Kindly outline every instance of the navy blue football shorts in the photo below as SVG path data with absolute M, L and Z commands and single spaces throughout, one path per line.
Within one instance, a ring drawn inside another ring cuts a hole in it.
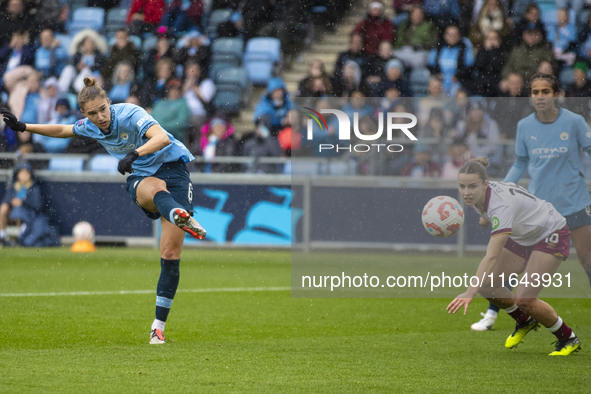
M 591 225 L 591 206 L 588 206 L 583 209 L 572 214 L 565 216 L 567 223 L 568 227 L 572 230 L 586 225 Z
M 176 202 L 177 202 L 192 215 L 193 213 L 193 207 L 192 203 L 193 197 L 193 187 L 190 178 L 189 172 L 185 163 L 181 160 L 174 162 L 163 163 L 156 173 L 150 176 L 163 180 L 166 184 L 167 189 Z M 137 176 L 132 174 L 127 179 L 126 189 L 134 203 L 139 206 L 137 202 L 137 188 L 139 184 L 146 176 Z M 152 219 L 158 219 L 161 215 L 157 212 L 152 212 L 142 208 L 145 214 Z

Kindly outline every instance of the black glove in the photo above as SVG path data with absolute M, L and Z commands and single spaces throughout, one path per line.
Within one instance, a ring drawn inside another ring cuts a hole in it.
M 6 110 L 2 109 L 0 112 L 2 113 L 3 119 L 7 126 L 9 126 L 12 130 L 20 132 L 24 132 L 26 129 L 26 125 L 24 122 L 18 121 L 18 120 L 15 115 L 10 112 Z
M 138 152 L 136 150 L 132 150 L 134 151 L 129 152 L 124 158 L 119 161 L 118 166 L 118 171 L 123 175 L 127 172 L 132 173 L 133 169 L 132 168 L 132 164 L 139 156 Z

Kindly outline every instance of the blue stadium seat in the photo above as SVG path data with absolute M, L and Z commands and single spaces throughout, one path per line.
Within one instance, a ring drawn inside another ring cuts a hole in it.
M 222 85 L 220 86 L 216 86 L 216 93 L 212 101 L 214 109 L 217 111 L 223 112 L 231 114 L 236 114 L 242 109 L 243 105 L 243 101 L 242 90 L 239 86 L 227 85 Z
M 206 34 L 209 38 L 213 40 L 217 37 L 217 29 L 218 25 L 231 19 L 231 16 L 234 11 L 228 7 L 223 9 L 217 9 L 213 10 L 209 16 L 209 20 L 208 21 L 206 30 Z
M 244 42 L 242 38 L 233 37 L 235 38 L 218 38 L 214 40 L 211 46 L 211 53 L 212 63 L 225 63 L 234 66 L 239 66 L 241 62 L 244 48 Z
M 126 27 L 126 20 L 129 10 L 125 8 L 113 8 L 108 11 L 106 17 L 104 29 L 106 35 L 114 34 L 118 29 Z
M 68 27 L 69 34 L 74 34 L 77 32 L 86 28 L 90 28 L 99 32 L 103 29 L 104 24 L 105 12 L 103 9 L 95 7 L 83 7 L 77 9 L 73 12 L 72 19 Z
M 256 37 L 248 40 L 243 59 L 243 64 L 246 69 L 253 84 L 258 85 L 265 85 L 272 76 L 276 68 L 280 65 L 281 59 L 281 44 L 279 39 L 270 37 Z
M 88 168 L 91 172 L 112 173 L 117 173 L 118 160 L 114 157 L 108 154 L 97 154 L 90 159 L 88 164 Z
M 217 88 L 223 87 L 229 85 L 238 87 L 242 90 L 241 99 L 244 106 L 247 103 L 251 96 L 252 90 L 252 86 L 247 70 L 243 67 L 228 67 L 230 68 L 225 68 L 214 74 L 212 74 L 212 78 Z
M 75 157 L 72 158 L 68 157 L 52 157 L 49 162 L 49 170 L 59 172 L 82 172 L 84 165 L 84 159 Z

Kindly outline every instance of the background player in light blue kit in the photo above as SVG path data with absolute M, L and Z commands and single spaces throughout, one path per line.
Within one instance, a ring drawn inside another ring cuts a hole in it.
M 557 106 L 555 101 L 560 91 L 559 81 L 552 75 L 537 73 L 529 80 L 530 100 L 535 112 L 518 122 L 515 149 L 516 156 L 515 161 L 504 180 L 508 182 L 517 182 L 528 171 L 531 179 L 528 189 L 532 194 L 553 204 L 557 211 L 565 217 L 572 234 L 571 238 L 581 263 L 587 274 L 591 285 L 591 198 L 583 172 L 582 152 L 591 153 L 591 131 L 582 116 Z M 471 325 L 472 329 L 479 331 L 491 329 L 496 318 L 498 309 L 491 304 L 481 320 Z
M 1 110 L 5 123 L 15 131 L 27 131 L 51 137 L 68 138 L 76 135 L 89 137 L 98 141 L 113 156 L 119 159 L 118 169 L 121 174 L 132 173 L 127 179 L 127 190 L 135 203 L 152 219 L 161 218 L 162 227 L 160 244 L 161 262 L 161 272 L 157 286 L 156 317 L 150 330 L 150 344 L 165 344 L 164 327 L 179 281 L 179 266 L 185 232 L 196 238 L 201 239 L 205 237 L 206 232 L 193 217 L 192 200 L 193 190 L 186 164 L 195 159 L 184 145 L 167 132 L 143 109 L 135 105 L 126 103 L 111 105 L 106 93 L 97 83 L 94 78 L 84 78 L 85 87 L 78 94 L 78 101 L 81 111 L 86 118 L 79 121 L 74 125 L 42 124 L 26 124 L 20 121 L 9 111 Z

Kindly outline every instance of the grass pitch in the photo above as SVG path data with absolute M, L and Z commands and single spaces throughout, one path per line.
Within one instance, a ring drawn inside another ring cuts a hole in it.
M 231 392 L 438 392 L 589 392 L 591 381 L 591 299 L 554 299 L 551 303 L 582 340 L 584 350 L 566 358 L 548 357 L 554 338 L 545 328 L 533 333 L 514 351 L 505 350 L 504 339 L 513 331 L 513 320 L 501 314 L 493 332 L 473 333 L 468 329 L 487 305 L 482 299 L 475 300 L 466 315 L 448 315 L 444 310 L 450 299 L 311 299 L 290 297 L 290 253 L 283 252 L 184 250 L 181 266 L 181 283 L 166 327 L 167 345 L 147 345 L 149 327 L 153 319 L 156 281 L 159 273 L 158 250 L 100 249 L 93 255 L 73 255 L 66 248 L 52 249 L 0 249 L 0 392 L 144 393 Z M 442 264 L 477 264 L 478 258 L 436 257 Z

